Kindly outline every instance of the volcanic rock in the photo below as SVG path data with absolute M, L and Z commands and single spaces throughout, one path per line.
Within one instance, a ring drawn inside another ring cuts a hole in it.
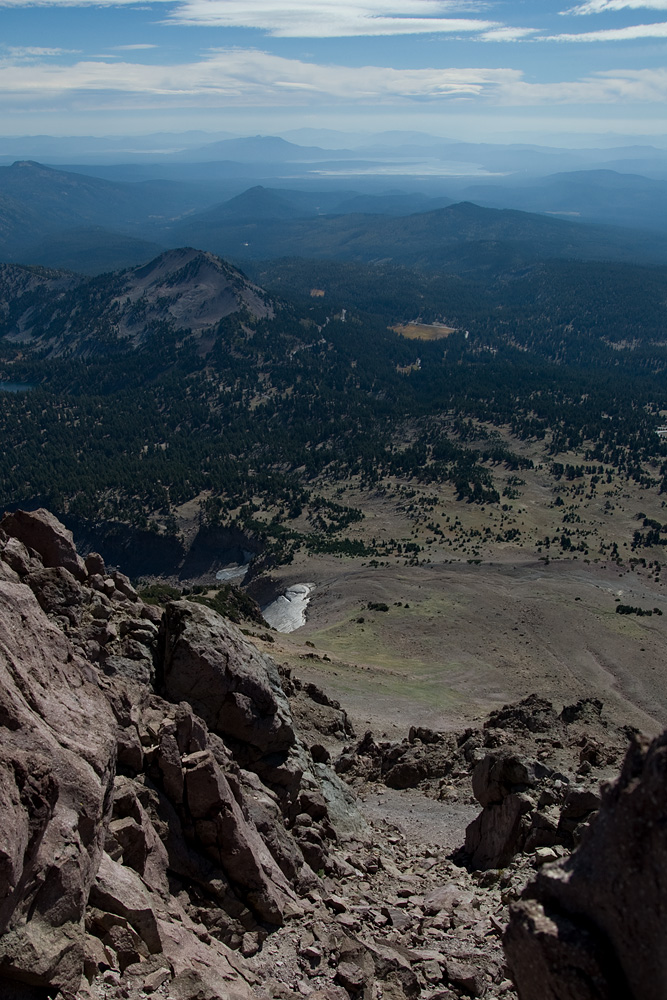
M 513 911 L 504 941 L 521 1000 L 549 1000 L 571 996 L 582 1000 L 624 998 L 635 1000 L 657 1000 L 667 995 L 667 933 L 665 919 L 667 911 L 667 732 L 651 743 L 636 738 L 628 751 L 619 780 L 603 792 L 600 809 L 578 849 L 566 860 L 543 867 Z
M 296 740 L 287 700 L 281 687 L 277 668 L 270 658 L 262 654 L 245 639 L 239 629 L 205 606 L 190 601 L 171 602 L 166 606 L 162 639 L 164 654 L 162 680 L 167 697 L 175 701 L 187 701 L 212 730 L 252 748 L 256 755 L 289 750 Z
M 36 986 L 76 990 L 81 976 L 84 953 L 84 915 L 87 899 L 101 859 L 105 825 L 109 817 L 116 742 L 114 718 L 87 665 L 76 657 L 60 631 L 50 622 L 27 585 L 0 582 L 0 700 L 1 741 L 0 746 L 0 791 L 3 819 L 0 836 L 0 975 Z
M 84 561 L 77 553 L 72 534 L 47 510 L 41 508 L 35 511 L 18 510 L 4 515 L 1 523 L 3 528 L 8 534 L 39 554 L 45 567 L 62 567 L 70 572 L 79 580 L 85 580 L 88 574 Z

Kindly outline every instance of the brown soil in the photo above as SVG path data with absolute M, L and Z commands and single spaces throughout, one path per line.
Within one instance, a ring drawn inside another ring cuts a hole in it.
M 305 627 L 286 637 L 273 632 L 272 654 L 337 697 L 349 711 L 356 728 L 396 737 L 415 724 L 450 730 L 486 715 L 493 708 L 535 692 L 562 706 L 583 697 L 601 697 L 609 718 L 653 733 L 667 723 L 667 675 L 664 669 L 667 647 L 667 616 L 638 617 L 615 614 L 616 600 L 649 608 L 665 603 L 658 584 L 635 573 L 565 560 L 547 565 L 536 559 L 506 563 L 471 565 L 464 563 L 374 568 L 331 558 L 303 557 L 277 575 L 287 583 L 307 579 L 316 581 Z M 368 602 L 387 603 L 388 612 L 368 610 Z

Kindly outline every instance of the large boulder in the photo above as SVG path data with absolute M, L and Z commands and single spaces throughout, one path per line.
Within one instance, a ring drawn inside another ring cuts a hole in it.
M 240 630 L 210 608 L 193 602 L 179 601 L 167 605 L 163 625 L 162 644 L 163 652 L 162 681 L 166 697 L 175 702 L 186 701 L 214 732 L 245 745 L 248 750 L 258 756 L 287 751 L 297 742 L 286 696 L 283 692 L 275 663 L 247 642 Z
M 252 822 L 247 819 L 238 803 L 227 779 L 210 750 L 201 750 L 184 758 L 185 794 L 189 816 L 194 825 L 196 840 L 214 862 L 225 871 L 232 883 L 242 888 L 245 898 L 258 915 L 269 923 L 280 924 L 288 916 L 301 912 L 295 895 L 283 873 Z
M 530 828 L 529 816 L 535 804 L 527 792 L 535 783 L 534 770 L 529 761 L 515 754 L 504 752 L 489 753 L 473 770 L 473 792 L 484 809 L 475 820 L 470 823 L 466 830 L 465 848 L 475 869 L 487 869 L 505 866 L 524 845 Z
M 82 975 L 84 948 L 84 911 L 101 856 L 105 822 L 110 805 L 116 743 L 115 720 L 103 695 L 60 631 L 48 620 L 28 586 L 0 580 L 0 808 L 0 977 L 31 985 L 76 990 Z
M 628 752 L 619 780 L 603 791 L 600 809 L 578 849 L 567 860 L 544 867 L 513 909 L 504 944 L 521 1000 L 617 1000 L 662 1000 L 667 994 L 667 732 L 651 743 L 635 739 Z
M 84 581 L 88 575 L 84 561 L 77 553 L 72 534 L 52 513 L 45 509 L 41 508 L 35 511 L 18 510 L 4 515 L 1 524 L 7 534 L 20 541 L 28 548 L 38 552 L 45 567 L 61 567 L 68 570 L 77 580 Z

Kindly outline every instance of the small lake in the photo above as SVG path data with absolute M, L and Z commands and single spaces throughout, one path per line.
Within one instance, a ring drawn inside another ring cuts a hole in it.
M 28 391 L 33 389 L 34 385 L 28 383 L 24 383 L 8 381 L 0 381 L 0 392 L 18 393 Z

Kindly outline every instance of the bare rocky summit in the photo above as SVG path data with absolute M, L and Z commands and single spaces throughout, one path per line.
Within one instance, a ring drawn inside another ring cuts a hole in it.
M 5 265 L 1 273 L 10 293 L 6 300 L 0 300 L 0 322 L 8 340 L 23 343 L 36 343 L 55 357 L 67 353 L 76 356 L 92 356 L 111 343 L 125 349 L 140 347 L 155 330 L 192 335 L 199 339 L 203 353 L 211 348 L 206 336 L 225 318 L 233 314 L 255 320 L 273 315 L 273 304 L 265 292 L 246 278 L 239 270 L 211 253 L 185 247 L 164 252 L 147 264 L 91 279 L 46 270 Z M 69 297 L 67 292 L 76 287 L 77 294 Z
M 606 722 L 600 702 L 583 701 L 559 711 L 533 695 L 492 715 L 481 728 L 452 734 L 413 728 L 402 742 L 378 741 L 370 731 L 356 740 L 342 706 L 257 651 L 238 628 L 198 602 L 173 601 L 164 610 L 142 603 L 126 575 L 108 571 L 98 554 L 78 555 L 69 532 L 47 511 L 7 513 L 0 529 L 0 998 L 79 1000 L 216 1000 L 282 1000 L 299 995 L 321 1000 L 445 1000 L 456 997 L 597 998 L 664 996 L 664 856 L 666 848 L 665 736 L 650 745 Z M 372 823 L 362 813 L 369 788 L 422 795 L 443 808 L 475 798 L 481 810 L 449 857 L 440 844 L 411 840 L 390 816 Z M 615 777 L 627 751 L 620 780 L 599 794 L 599 783 Z

